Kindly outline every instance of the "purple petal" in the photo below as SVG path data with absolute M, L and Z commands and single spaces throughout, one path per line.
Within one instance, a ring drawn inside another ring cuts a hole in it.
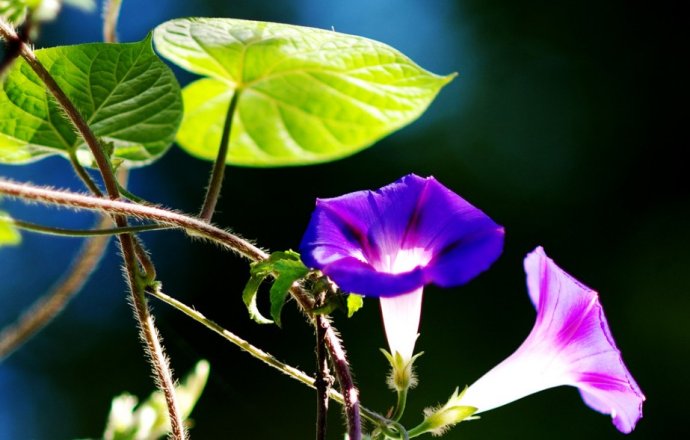
M 597 411 L 611 415 L 614 424 L 621 432 L 628 433 L 634 429 L 636 423 L 642 416 L 642 404 L 645 398 L 623 361 L 612 335 L 597 293 L 580 283 L 557 266 L 539 247 L 526 258 L 525 265 L 531 299 L 537 304 L 539 329 L 541 334 L 551 333 L 564 356 L 569 356 L 570 370 L 574 380 L 573 385 L 578 387 L 586 404 Z
M 494 408 L 542 390 L 561 385 L 570 385 L 578 387 L 586 404 L 597 411 L 611 415 L 614 424 L 621 432 L 628 433 L 634 429 L 636 423 L 642 416 L 642 403 L 646 399 L 626 367 L 612 337 L 597 294 L 567 274 L 545 255 L 540 246 L 526 257 L 525 266 L 530 297 L 537 310 L 536 323 L 528 337 L 516 352 L 480 379 L 468 389 L 463 399 L 464 404 L 478 407 L 480 412 Z
M 303 260 L 308 266 L 322 270 L 344 289 L 365 295 L 388 296 L 406 293 L 430 283 L 449 286 L 465 283 L 490 266 L 502 250 L 503 230 L 482 212 L 442 185 L 432 177 L 424 178 L 411 174 L 376 191 L 360 191 L 334 198 L 318 200 L 308 228 L 300 246 Z

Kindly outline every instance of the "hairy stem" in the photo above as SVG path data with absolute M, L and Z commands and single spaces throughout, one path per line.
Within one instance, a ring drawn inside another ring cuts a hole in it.
M 172 436 L 176 440 L 185 440 L 187 436 L 181 416 L 177 408 L 174 391 L 174 384 L 171 371 L 156 328 L 145 297 L 145 283 L 137 272 L 136 259 L 133 238 L 129 233 L 121 236 L 120 243 L 130 288 L 132 288 L 131 303 L 136 316 L 140 331 L 140 335 L 153 369 L 158 387 L 163 390 L 169 412 Z M 168 393 L 168 389 L 173 391 Z
M 137 281 L 138 271 L 135 247 L 136 242 L 131 234 L 118 235 L 126 269 L 136 317 L 145 341 L 146 351 L 151 356 L 149 360 L 157 377 L 157 383 L 162 389 L 168 406 L 173 438 L 177 440 L 185 440 L 186 436 L 179 409 L 175 398 L 174 383 L 151 317 L 143 295 Z M 30 47 L 22 41 L 11 26 L 0 19 L 0 35 L 8 42 L 19 44 L 19 53 L 38 76 L 56 100 L 90 149 L 102 177 L 108 195 L 113 201 L 119 198 L 119 185 L 109 161 L 97 138 L 85 120 L 51 75 L 39 61 Z M 114 219 L 117 227 L 128 227 L 126 217 L 117 214 Z M 144 263 L 151 263 L 146 257 Z
M 225 121 L 218 153 L 214 163 L 203 205 L 199 217 L 204 220 L 210 222 L 212 218 L 221 192 L 226 164 L 226 158 L 229 147 L 232 126 L 232 122 L 241 91 L 236 90 L 230 101 Z
M 259 261 L 268 258 L 268 254 L 254 245 L 234 234 L 216 227 L 202 220 L 164 209 L 150 206 L 145 206 L 114 200 L 110 200 L 34 186 L 29 184 L 18 184 L 0 178 L 0 193 L 13 197 L 57 205 L 118 214 L 164 223 L 184 229 L 190 234 L 213 241 L 253 261 Z M 339 383 L 344 396 L 350 440 L 361 440 L 361 425 L 358 401 L 358 392 L 351 375 L 346 355 L 338 336 L 329 322 L 325 320 L 325 341 Z M 313 300 L 300 286 L 293 286 L 290 292 L 314 323 L 314 317 L 311 312 L 314 307 Z
M 108 242 L 109 236 L 101 236 L 89 240 L 85 242 L 67 276 L 50 292 L 36 301 L 29 309 L 24 312 L 16 322 L 8 326 L 0 332 L 0 360 L 6 357 L 49 323 L 66 305 L 69 301 L 84 285 L 104 254 Z M 111 224 L 109 217 L 104 217 L 97 223 L 96 227 L 105 227 Z
M 140 219 L 167 224 L 178 228 L 185 229 L 190 235 L 210 240 L 238 253 L 251 261 L 259 261 L 268 258 L 268 254 L 252 244 L 236 235 L 212 225 L 200 219 L 162 208 L 106 199 L 70 192 L 41 187 L 26 183 L 16 183 L 0 178 L 0 193 L 10 197 L 15 197 L 29 201 L 35 201 L 58 206 L 65 206 L 99 212 L 124 215 Z
M 325 440 L 327 429 L 327 419 L 329 398 L 328 394 L 332 381 L 329 371 L 327 353 L 325 342 L 326 327 L 324 321 L 327 319 L 321 315 L 315 315 L 315 322 L 316 344 L 315 348 L 317 369 L 316 372 L 317 408 L 316 413 L 316 440 Z M 321 307 L 325 295 L 322 291 L 318 298 L 317 305 Z
M 286 375 L 316 390 L 316 384 L 317 380 L 304 372 L 280 361 L 270 354 L 253 345 L 247 341 L 221 326 L 212 320 L 207 318 L 200 312 L 176 299 L 169 296 L 156 287 L 147 288 L 147 293 L 183 313 L 222 337 L 250 355 Z M 395 425 L 394 422 L 373 411 L 361 406 L 361 412 L 363 417 L 370 422 L 376 425 Z M 338 403 L 344 404 L 345 400 L 342 394 L 332 388 L 328 388 L 327 393 L 328 397 Z
M 119 228 L 104 228 L 99 226 L 93 229 L 76 229 L 62 228 L 42 225 L 16 219 L 7 219 L 7 221 L 17 228 L 37 233 L 56 236 L 79 237 L 85 237 L 108 236 L 130 233 L 144 232 L 164 229 L 168 229 L 168 226 L 158 224 L 138 225 L 130 226 Z M 109 226 L 111 221 L 102 222 Z

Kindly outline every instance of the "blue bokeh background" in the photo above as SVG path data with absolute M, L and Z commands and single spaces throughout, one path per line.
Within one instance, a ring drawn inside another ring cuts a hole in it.
M 648 399 L 644 418 L 630 438 L 663 439 L 682 438 L 690 432 L 684 422 L 690 386 L 686 370 L 690 354 L 690 243 L 687 168 L 679 153 L 688 146 L 686 124 L 688 19 L 676 1 L 636 4 L 624 0 L 563 2 L 488 0 L 398 0 L 180 1 L 124 2 L 119 35 L 122 41 L 140 40 L 161 21 L 182 16 L 220 16 L 292 23 L 365 36 L 391 44 L 434 73 L 460 72 L 421 119 L 362 153 L 332 164 L 284 169 L 229 168 L 217 221 L 273 250 L 297 247 L 316 197 L 329 197 L 360 189 L 380 187 L 410 172 L 434 176 L 491 215 L 508 230 L 505 253 L 492 269 L 468 285 L 454 289 L 428 289 L 418 348 L 426 353 L 419 363 L 420 386 L 411 396 L 405 421 L 412 425 L 424 407 L 444 401 L 456 386 L 469 383 L 513 351 L 529 332 L 535 315 L 525 293 L 522 257 L 539 244 L 571 274 L 599 291 L 618 345 Z M 126 390 L 143 397 L 153 389 L 126 298 L 116 247 L 113 243 L 94 277 L 55 322 L 0 365 L 0 440 L 65 439 L 100 435 L 112 396 Z M 313 437 L 313 393 L 275 372 L 164 305 L 153 301 L 159 325 L 178 376 L 202 357 L 211 360 L 213 376 L 194 414 L 193 439 L 303 439 Z M 239 294 L 249 272 L 244 262 L 207 244 L 191 242 L 177 232 L 156 232 L 145 236 L 167 291 L 294 366 L 313 371 L 313 333 L 293 306 L 285 308 L 284 330 L 250 323 Z M 486 414 L 481 421 L 464 424 L 447 434 L 447 439 L 604 439 L 618 436 L 610 421 L 586 408 L 573 388 L 551 390 Z M 9 323 L 66 272 L 80 240 L 24 234 L 22 247 L 0 249 L 0 327 Z M 377 349 L 385 344 L 375 301 L 371 301 L 351 320 L 336 315 L 366 405 L 383 412 L 393 401 L 384 384 L 386 362 Z M 132 174 L 131 189 L 145 198 L 189 212 L 197 211 L 210 165 L 173 148 L 160 162 Z M 100 40 L 100 16 L 66 8 L 58 21 L 45 27 L 37 48 Z M 66 161 L 54 157 L 26 167 L 0 166 L 0 175 L 18 180 L 81 189 Z M 1 206 L 15 217 L 70 227 L 87 227 L 94 221 L 90 215 L 42 208 L 4 200 Z M 330 439 L 342 439 L 340 409 L 332 407 Z M 175 70 L 184 85 L 194 77 Z

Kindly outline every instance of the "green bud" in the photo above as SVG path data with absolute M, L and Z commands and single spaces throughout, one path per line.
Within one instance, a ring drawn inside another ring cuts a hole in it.
M 401 392 L 405 391 L 416 386 L 418 382 L 416 374 L 414 372 L 413 365 L 417 358 L 421 356 L 424 352 L 421 352 L 415 355 L 410 359 L 405 359 L 397 350 L 393 356 L 384 349 L 380 349 L 391 365 L 391 372 L 388 378 L 387 382 L 390 388 L 396 391 Z
M 446 431 L 455 425 L 463 421 L 475 419 L 479 417 L 471 417 L 478 409 L 470 406 L 461 405 L 461 401 L 464 391 L 460 393 L 458 387 L 449 399 L 447 403 L 442 406 L 428 408 L 424 410 L 425 419 L 421 424 L 409 431 L 410 438 L 429 432 L 435 436 L 443 435 Z

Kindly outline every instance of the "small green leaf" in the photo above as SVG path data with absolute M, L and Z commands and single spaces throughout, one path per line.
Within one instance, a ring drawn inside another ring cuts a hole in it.
M 264 275 L 252 275 L 249 280 L 243 291 L 242 297 L 251 319 L 260 324 L 272 324 L 273 321 L 263 316 L 258 309 L 256 299 L 258 292 L 260 286 L 268 275 L 268 274 Z
M 364 303 L 363 296 L 356 294 L 350 293 L 347 298 L 347 314 L 348 318 L 352 317 L 357 311 L 363 307 Z
M 84 117 L 98 138 L 114 146 L 113 160 L 121 159 L 126 167 L 143 166 L 161 156 L 171 145 L 182 116 L 182 104 L 179 86 L 171 70 L 153 53 L 149 37 L 140 42 L 124 44 L 106 44 L 98 43 L 59 47 L 35 51 L 36 55 Z M 18 60 L 12 67 L 0 89 L 0 163 L 19 164 L 34 161 L 53 154 L 66 156 L 73 150 L 84 165 L 91 166 L 94 161 L 88 148 L 37 76 L 24 60 Z
M 300 255 L 296 252 L 289 250 L 272 253 L 267 260 L 252 263 L 250 272 L 251 276 L 243 292 L 243 300 L 249 312 L 251 318 L 259 324 L 269 324 L 275 322 L 280 328 L 281 324 L 281 312 L 291 287 L 293 283 L 306 276 L 310 270 L 301 262 Z M 270 299 L 271 307 L 270 311 L 273 321 L 266 318 L 259 312 L 256 302 L 258 290 L 263 281 L 271 275 L 275 279 L 270 290 Z
M 27 10 L 27 5 L 25 0 L 0 0 L 0 18 L 4 18 L 8 22 L 13 25 L 17 26 L 24 22 Z
M 286 259 L 281 259 L 276 261 L 273 267 L 273 271 L 277 276 L 270 290 L 271 314 L 276 324 L 280 327 L 282 326 L 281 317 L 281 312 L 290 289 L 295 282 L 307 275 L 309 271 L 307 267 L 299 260 L 299 256 L 297 256 L 298 260 Z
M 20 244 L 21 240 L 21 236 L 17 229 L 15 228 L 11 218 L 6 212 L 0 210 L 0 248 L 4 246 L 14 246 Z
M 189 71 L 209 77 L 195 81 L 184 89 L 185 114 L 177 139 L 182 148 L 198 158 L 212 160 L 216 157 L 229 102 L 234 93 L 241 93 L 233 119 L 227 163 L 248 166 L 273 166 L 310 164 L 328 161 L 351 155 L 413 121 L 423 113 L 439 91 L 454 76 L 437 76 L 421 68 L 395 49 L 373 40 L 324 30 L 274 23 L 214 18 L 184 18 L 160 24 L 153 33 L 157 50 L 168 59 Z

